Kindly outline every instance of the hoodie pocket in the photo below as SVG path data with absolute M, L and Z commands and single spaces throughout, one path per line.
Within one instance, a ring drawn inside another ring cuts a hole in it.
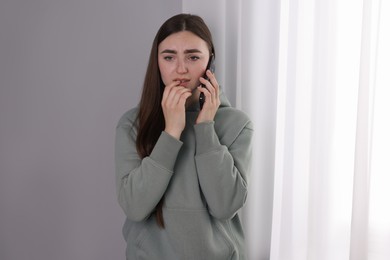
M 165 229 L 161 229 L 161 228 L 157 226 L 155 218 L 153 217 L 147 221 L 136 238 L 135 237 L 136 259 L 139 260 L 161 260 L 165 259 L 174 260 L 178 260 L 180 259 L 172 248 L 168 237 Z
M 129 222 L 126 229 L 127 249 L 127 259 L 132 260 L 163 260 L 167 259 L 172 260 L 234 260 L 238 259 L 238 253 L 237 246 L 233 241 L 230 234 L 222 223 L 209 215 L 207 209 L 192 210 L 182 209 L 168 209 L 164 208 L 164 213 L 165 229 L 162 229 L 157 226 L 154 216 L 143 222 Z
M 165 209 L 164 213 L 167 233 L 170 238 L 173 247 L 179 254 L 181 259 L 207 260 L 211 259 L 216 260 L 227 260 L 234 259 L 234 256 L 237 255 L 236 248 L 229 234 L 217 219 L 215 219 L 209 215 L 207 209 L 191 210 L 193 209 Z
M 174 260 L 179 259 L 176 254 L 173 250 L 170 244 L 165 230 L 161 229 L 157 226 L 156 221 L 154 217 L 150 217 L 147 221 L 139 222 L 126 221 L 124 228 L 124 235 L 127 242 L 126 257 L 129 260 L 158 260 L 167 259 Z

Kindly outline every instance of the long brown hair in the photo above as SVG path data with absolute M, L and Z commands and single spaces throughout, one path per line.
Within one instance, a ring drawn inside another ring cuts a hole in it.
M 161 105 L 162 97 L 165 86 L 162 81 L 158 63 L 158 47 L 161 42 L 171 34 L 183 31 L 190 31 L 205 41 L 208 45 L 210 54 L 215 55 L 214 47 L 210 30 L 204 22 L 202 18 L 196 15 L 186 14 L 178 14 L 168 19 L 159 29 L 154 39 L 150 54 L 149 61 L 144 81 L 143 89 L 139 106 L 139 110 L 136 123 L 137 121 L 138 132 L 136 142 L 136 146 L 138 154 L 142 158 L 146 157 L 150 155 L 161 133 L 165 127 L 165 122 Z M 158 225 L 164 229 L 164 223 L 162 210 L 163 202 L 163 197 L 155 208 L 156 220 Z

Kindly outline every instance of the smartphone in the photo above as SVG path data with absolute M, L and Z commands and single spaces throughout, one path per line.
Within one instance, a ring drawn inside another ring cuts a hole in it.
M 215 72 L 215 68 L 214 55 L 212 55 L 209 60 L 206 69 L 207 72 L 208 68 L 213 74 Z M 201 91 L 199 98 L 200 111 L 202 109 L 205 101 L 205 96 Z M 207 80 L 209 80 L 208 76 L 207 78 L 206 72 L 205 73 L 203 77 Z M 200 85 L 205 88 L 206 86 L 203 84 Z

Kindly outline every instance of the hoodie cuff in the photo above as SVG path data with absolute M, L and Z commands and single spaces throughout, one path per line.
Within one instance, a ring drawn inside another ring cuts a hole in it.
M 220 142 L 218 137 L 215 132 L 214 125 L 214 121 L 210 121 L 212 122 L 207 122 L 201 123 L 194 125 L 194 129 L 196 141 L 196 153 L 197 155 L 209 152 L 218 149 L 220 146 Z
M 163 131 L 160 136 L 153 149 L 149 157 L 154 161 L 156 162 L 168 170 L 173 172 L 174 166 L 179 152 L 183 143 L 170 135 L 164 131 Z

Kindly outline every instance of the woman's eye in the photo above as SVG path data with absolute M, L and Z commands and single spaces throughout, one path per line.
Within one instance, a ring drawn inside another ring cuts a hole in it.
M 170 61 L 174 58 L 171 56 L 166 56 L 165 55 L 164 60 L 169 61 Z
M 199 57 L 197 56 L 191 56 L 188 58 L 192 61 L 195 61 L 199 59 Z

